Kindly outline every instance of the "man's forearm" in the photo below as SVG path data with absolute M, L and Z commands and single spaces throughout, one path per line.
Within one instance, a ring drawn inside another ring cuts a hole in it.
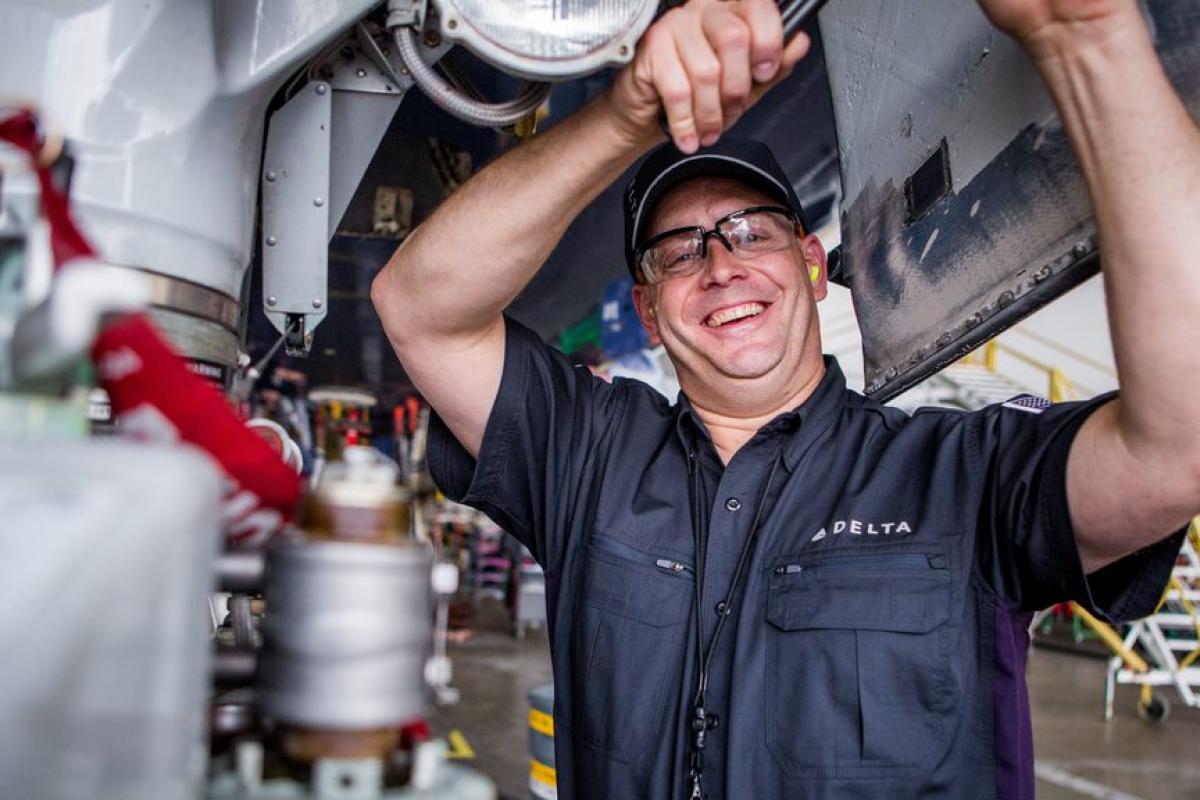
M 1055 7 L 1066 19 L 1022 40 L 1050 89 L 1085 176 L 1095 213 L 1121 397 L 1088 418 L 1074 440 L 1067 470 L 1067 491 L 1076 540 L 1085 570 L 1091 572 L 1170 533 L 1200 509 L 1200 380 L 1190 362 L 1200 318 L 1200 272 L 1195 262 L 1200 249 L 1200 229 L 1194 222 L 1200 203 L 1200 132 L 1166 78 L 1136 3 L 1128 0 L 1088 4 L 1061 0 Z M 1072 11 L 1096 13 L 1091 19 L 1070 19 Z
M 376 280 L 372 295 L 381 309 L 384 325 L 393 340 L 403 339 L 408 331 L 424 336 L 467 336 L 486 330 L 536 273 L 575 216 L 656 141 L 642 141 L 622 130 L 607 105 L 609 98 L 606 93 L 549 131 L 507 152 L 461 187 L 403 243 Z
M 684 150 L 715 137 L 771 86 L 783 79 L 808 50 L 809 39 L 801 33 L 784 48 L 780 13 L 773 0 L 693 0 L 662 15 L 640 38 L 632 61 L 619 71 L 607 92 L 556 127 L 504 155 L 465 184 L 408 238 L 373 282 L 371 297 L 405 372 L 470 455 L 478 454 L 502 384 L 507 338 L 501 314 L 542 265 L 573 219 L 645 151 L 664 138 L 662 122 L 664 111 L 674 140 Z
M 1167 79 L 1142 21 L 1129 19 L 1126 24 L 1091 30 L 1082 25 L 1076 35 L 1026 42 L 1026 46 L 1051 90 L 1086 177 L 1100 232 L 1100 247 L 1122 395 L 1120 418 L 1121 433 L 1134 445 L 1152 451 L 1166 447 L 1184 457 L 1200 440 L 1200 376 L 1192 363 L 1200 320 L 1200 226 L 1200 133 Z M 1138 14 L 1136 4 L 1129 3 L 1129 15 Z

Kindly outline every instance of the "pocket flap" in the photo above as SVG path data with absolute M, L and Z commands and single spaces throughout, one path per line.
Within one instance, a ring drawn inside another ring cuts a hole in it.
M 945 575 L 927 576 L 897 576 L 876 574 L 855 576 L 842 574 L 835 577 L 807 576 L 772 583 L 769 589 L 767 621 L 783 630 L 830 629 L 874 630 L 917 634 L 931 632 L 949 619 L 950 584 Z
M 617 557 L 592 547 L 589 552 L 584 591 L 585 604 L 631 620 L 656 627 L 675 625 L 682 621 L 693 584 L 688 580 L 665 573 L 659 569 Z

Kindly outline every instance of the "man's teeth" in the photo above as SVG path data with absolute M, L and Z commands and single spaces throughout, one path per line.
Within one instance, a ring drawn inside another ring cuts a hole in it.
M 711 327 L 717 327 L 738 320 L 759 315 L 766 309 L 762 303 L 748 303 L 716 312 L 706 319 L 705 324 Z

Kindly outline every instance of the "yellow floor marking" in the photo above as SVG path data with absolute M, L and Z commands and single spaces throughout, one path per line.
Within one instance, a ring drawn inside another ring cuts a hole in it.
M 447 757 L 451 759 L 474 759 L 476 754 L 460 730 L 452 729 L 447 736 L 449 747 Z

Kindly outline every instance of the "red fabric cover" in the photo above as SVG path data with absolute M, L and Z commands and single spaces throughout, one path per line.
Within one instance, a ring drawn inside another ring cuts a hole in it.
M 401 734 L 400 748 L 404 750 L 411 750 L 416 744 L 428 741 L 432 739 L 432 732 L 430 727 L 425 719 L 418 719 L 403 725 L 400 730 Z
M 70 214 L 67 198 L 63 192 L 54 184 L 49 165 L 39 163 L 38 155 L 43 145 L 36 117 L 31 111 L 23 110 L 0 121 L 0 140 L 8 142 L 29 154 L 39 182 L 42 211 L 49 224 L 53 257 L 56 270 L 72 259 L 83 256 L 96 257 L 97 253 L 75 224 Z
M 91 350 L 100 384 L 111 399 L 114 418 L 121 423 L 122 432 L 141 439 L 169 442 L 181 440 L 204 450 L 216 461 L 229 480 L 222 513 L 229 542 L 243 546 L 262 546 L 294 516 L 303 484 L 264 440 L 247 428 L 212 385 L 191 372 L 144 315 L 129 315 L 101 331 Z M 55 270 L 80 256 L 97 257 L 96 252 L 71 217 L 67 196 L 53 181 L 49 166 L 38 162 L 44 144 L 35 113 L 21 109 L 0 120 L 0 138 L 27 152 L 39 179 L 42 210 L 49 225 Z
M 287 467 L 267 442 L 248 429 L 211 384 L 188 370 L 184 362 L 166 344 L 145 315 L 130 315 L 108 326 L 96 339 L 92 352 L 99 380 L 111 400 L 114 417 L 131 436 L 160 441 L 181 440 L 205 450 L 216 460 L 231 482 L 224 507 L 231 542 L 245 546 L 264 544 L 294 513 L 301 491 L 300 477 Z

